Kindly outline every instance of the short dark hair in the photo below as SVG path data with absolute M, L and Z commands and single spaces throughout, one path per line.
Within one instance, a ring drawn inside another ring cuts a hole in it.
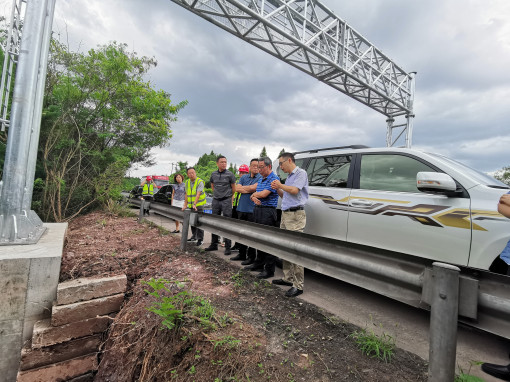
M 250 160 L 250 164 L 255 161 L 258 162 L 259 160 L 259 158 L 254 158 Z
M 222 155 L 219 155 L 216 160 L 216 163 L 218 163 L 220 159 L 225 158 L 226 160 L 226 157 Z
M 178 181 L 176 180 L 179 175 L 182 179 L 184 182 L 184 176 L 182 174 L 178 173 L 176 174 L 175 174 L 173 178 L 175 183 L 176 182 Z
M 295 158 L 293 153 L 288 152 L 284 152 L 278 157 L 285 160 L 290 158 L 293 163 L 295 163 Z
M 266 166 L 270 166 L 272 169 L 272 162 L 270 158 L 268 157 L 261 157 L 257 159 L 259 160 L 257 161 L 262 162 L 260 161 L 264 162 L 265 167 Z
M 195 170 L 196 171 L 194 167 L 189 167 L 186 169 L 186 173 L 190 170 Z

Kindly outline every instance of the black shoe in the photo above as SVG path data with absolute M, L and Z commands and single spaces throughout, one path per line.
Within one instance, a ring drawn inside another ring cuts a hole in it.
M 298 289 L 294 287 L 290 288 L 285 294 L 286 297 L 295 297 L 302 294 L 303 292 L 303 290 Z
M 241 265 L 249 265 L 254 264 L 254 259 L 246 259 L 246 260 L 241 262 Z
M 207 252 L 211 251 L 215 251 L 219 249 L 218 248 L 217 245 L 212 245 L 212 243 L 209 247 L 205 248 L 206 253 Z
M 239 251 L 239 247 L 237 243 L 235 245 L 231 247 L 231 250 L 234 251 Z
M 225 249 L 224 254 L 226 256 L 232 255 L 231 254 L 231 250 L 230 249 Z
M 189 242 L 192 242 L 198 240 L 194 237 L 192 237 L 186 240 Z
M 254 263 L 245 267 L 244 268 L 244 269 L 252 271 L 262 271 L 264 268 L 263 264 L 258 264 Z
M 273 281 L 272 279 L 272 284 L 278 285 L 291 286 L 293 285 L 293 283 L 286 281 L 282 279 L 274 279 Z
M 510 381 L 510 364 L 508 365 L 501 365 L 486 363 L 481 364 L 481 369 L 486 373 L 495 377 L 506 381 Z
M 272 273 L 265 270 L 261 271 L 256 277 L 260 279 L 267 279 L 274 276 L 274 272 Z
M 198 247 L 202 246 L 203 242 L 202 240 L 198 240 L 196 244 L 197 248 Z
M 245 258 L 239 255 L 235 255 L 237 256 L 230 258 L 231 261 L 236 261 L 245 260 Z

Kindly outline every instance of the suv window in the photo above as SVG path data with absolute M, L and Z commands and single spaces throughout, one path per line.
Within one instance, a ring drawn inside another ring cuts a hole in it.
M 307 170 L 309 179 L 309 186 L 320 186 L 333 187 L 346 188 L 349 174 L 350 164 L 352 159 L 352 155 L 336 155 L 332 156 L 313 158 L 310 163 Z
M 406 192 L 420 192 L 416 185 L 416 176 L 419 171 L 436 172 L 434 169 L 415 159 L 404 155 L 390 155 L 368 154 L 362 156 L 361 160 L 360 177 L 360 189 Z
M 276 173 L 279 177 L 282 183 L 284 184 L 286 179 L 288 176 L 288 174 L 282 171 L 278 165 L 278 167 Z M 305 160 L 305 158 L 300 158 L 302 159 L 295 159 L 295 163 L 297 167 L 303 168 L 303 164 Z

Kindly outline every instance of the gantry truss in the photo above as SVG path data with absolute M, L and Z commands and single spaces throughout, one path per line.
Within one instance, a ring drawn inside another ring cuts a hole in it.
M 338 90 L 388 117 L 388 145 L 392 145 L 391 131 L 397 127 L 392 124 L 396 116 L 407 116 L 407 121 L 404 125 L 404 130 L 410 127 L 409 119 L 413 117 L 414 73 L 407 73 L 398 66 L 366 39 L 317 0 L 171 0 L 176 3 L 229 32 Z M 410 142 L 410 134 L 406 131 L 406 141 Z
M 13 0 L 10 23 L 6 32 L 5 39 L 2 41 L 1 48 L 4 54 L 4 60 L 0 88 L 0 118 L 1 126 L 0 131 L 5 131 L 6 126 L 9 124 L 8 116 L 9 102 L 9 97 L 13 80 L 14 68 L 18 60 L 21 38 L 22 20 L 24 13 L 26 0 Z

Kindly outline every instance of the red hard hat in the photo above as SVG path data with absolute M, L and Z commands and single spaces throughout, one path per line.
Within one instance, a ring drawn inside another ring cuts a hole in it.
M 146 179 L 146 181 L 151 181 L 152 179 L 152 177 L 151 176 L 147 176 Z
M 244 164 L 240 166 L 238 171 L 240 172 L 244 172 L 248 173 L 249 171 L 249 167 L 245 164 Z

